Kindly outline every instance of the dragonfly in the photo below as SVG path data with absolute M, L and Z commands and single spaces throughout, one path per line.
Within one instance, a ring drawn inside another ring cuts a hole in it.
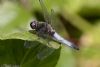
M 62 44 L 63 45 L 71 47 L 72 49 L 79 50 L 79 47 L 77 46 L 73 43 L 60 36 L 52 26 L 53 20 L 54 15 L 53 17 L 54 13 L 53 15 L 54 11 L 55 10 L 51 9 L 51 14 L 50 16 L 45 5 L 44 4 L 43 0 L 39 0 L 40 4 L 41 5 L 44 16 L 45 22 L 36 21 L 32 21 L 30 24 L 30 26 L 35 32 L 36 30 L 36 32 L 39 37 L 46 38 L 50 38 L 57 42 Z

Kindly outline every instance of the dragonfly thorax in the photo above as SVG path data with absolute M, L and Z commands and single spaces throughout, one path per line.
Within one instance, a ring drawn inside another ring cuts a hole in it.
M 44 22 L 32 21 L 30 24 L 31 28 L 35 30 L 39 35 L 46 35 L 53 36 L 55 32 L 53 29 L 50 24 Z

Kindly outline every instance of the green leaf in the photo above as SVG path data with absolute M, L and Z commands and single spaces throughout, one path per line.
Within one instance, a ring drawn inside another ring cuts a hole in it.
M 21 65 L 20 65 L 21 67 L 26 67 L 29 66 L 29 67 L 32 67 L 35 66 L 35 67 L 40 67 L 41 66 L 41 67 L 47 67 L 47 66 L 50 66 L 51 67 L 52 66 L 52 67 L 55 67 L 56 63 L 57 63 L 59 56 L 60 53 L 59 53 L 60 52 L 60 49 L 57 49 L 57 50 L 52 48 L 52 49 L 50 48 L 51 51 L 53 49 L 53 51 L 52 54 L 50 54 L 48 55 L 48 53 L 46 53 L 46 52 L 49 52 L 47 51 L 49 48 L 46 46 L 38 42 L 36 42 L 34 41 L 33 45 L 36 45 L 30 48 L 29 49 L 25 55 L 21 63 Z M 45 52 L 46 51 L 46 52 Z
M 24 41 L 20 40 L 18 40 L 12 39 L 14 40 L 10 39 L 6 39 L 8 40 L 0 40 L 0 63 L 1 65 L 6 64 L 10 64 L 8 65 L 13 64 L 11 65 L 17 64 L 15 65 L 20 64 L 21 60 L 22 59 L 24 55 L 26 50 L 23 45 Z

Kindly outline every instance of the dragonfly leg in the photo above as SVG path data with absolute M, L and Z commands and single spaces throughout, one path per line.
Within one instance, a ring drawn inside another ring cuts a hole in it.
M 41 38 L 39 36 L 39 34 L 37 40 L 40 40 Z
M 38 37 L 37 40 L 40 40 L 41 39 L 41 35 L 38 33 L 36 33 Z

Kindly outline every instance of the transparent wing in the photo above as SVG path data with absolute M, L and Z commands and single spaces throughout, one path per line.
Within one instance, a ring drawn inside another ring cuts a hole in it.
M 50 16 L 45 5 L 44 4 L 43 0 L 39 0 L 40 4 L 41 5 L 44 16 L 45 22 L 50 24 L 51 22 Z
M 27 41 L 27 39 L 24 43 L 24 47 L 27 48 L 29 48 L 37 46 L 36 43 L 35 45 L 33 41 Z
M 55 20 L 54 17 L 54 11 L 55 10 L 51 9 L 51 13 L 50 18 L 52 27 L 54 28 L 53 23 L 57 22 L 53 20 Z
M 61 30 L 61 27 L 62 29 L 60 21 L 58 19 L 55 14 L 53 9 L 51 9 L 51 16 L 50 14 L 51 25 L 55 30 L 56 32 L 60 33 L 59 30 L 59 26 Z
M 48 47 L 49 46 L 44 46 L 43 43 L 40 47 L 40 44 L 34 44 L 34 42 L 30 41 L 25 41 L 24 45 L 26 49 L 27 48 L 36 48 L 36 46 L 38 46 L 37 53 L 36 55 L 39 60 L 43 60 L 47 58 L 48 56 L 52 55 L 52 54 L 56 49 Z
M 41 60 L 44 60 L 45 59 L 52 54 L 55 50 L 54 48 L 49 48 L 51 47 L 44 46 L 39 52 L 37 55 L 37 58 Z
M 62 22 L 59 17 L 59 15 L 56 15 L 56 14 L 52 8 L 51 10 L 51 16 L 50 14 L 51 26 L 53 27 L 55 31 L 61 35 L 63 35 L 63 36 L 67 34 L 66 31 L 66 30 L 63 24 L 62 23 Z

